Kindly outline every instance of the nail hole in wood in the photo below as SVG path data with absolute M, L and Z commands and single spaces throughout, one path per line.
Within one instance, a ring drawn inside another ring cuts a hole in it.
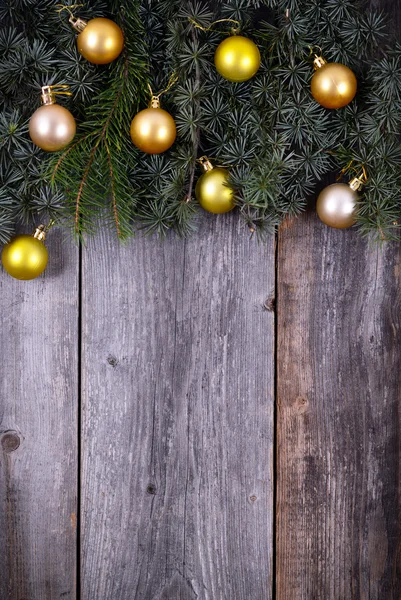
M 118 363 L 118 359 L 114 356 L 110 354 L 107 358 L 107 360 L 108 364 L 112 366 L 114 368 L 116 367 Z
M 152 484 L 149 484 L 147 487 L 147 493 L 151 495 L 155 495 L 156 493 L 156 486 Z

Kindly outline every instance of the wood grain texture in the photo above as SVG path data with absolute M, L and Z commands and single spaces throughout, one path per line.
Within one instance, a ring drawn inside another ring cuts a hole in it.
M 354 230 L 338 231 L 324 226 L 313 213 L 283 227 L 279 235 L 278 308 L 277 527 L 277 600 L 398 600 L 401 596 L 400 466 L 401 330 L 401 253 L 398 243 L 371 247 Z
M 78 250 L 69 243 L 63 244 L 56 230 L 48 235 L 49 263 L 44 275 L 35 280 L 23 282 L 12 279 L 3 270 L 0 274 L 1 318 L 0 343 L 2 354 L 0 366 L 0 600 L 73 600 L 76 596 L 77 430 L 78 387 L 77 383 L 78 321 Z
M 125 600 L 242 600 L 271 598 L 272 564 L 272 454 L 274 383 L 274 315 L 262 306 L 274 287 L 274 257 L 273 240 L 262 246 L 250 238 L 236 216 L 209 217 L 200 232 L 189 241 L 171 238 L 163 242 L 138 237 L 128 248 L 121 248 L 104 233 L 83 252 L 83 394 L 82 459 L 82 600 Z

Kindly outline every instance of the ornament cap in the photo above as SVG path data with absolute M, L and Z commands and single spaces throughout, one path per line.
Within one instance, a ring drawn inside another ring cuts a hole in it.
M 45 241 L 46 237 L 46 227 L 44 224 L 40 224 L 36 229 L 33 235 L 33 237 L 39 240 L 40 241 Z
M 55 104 L 56 100 L 55 95 L 65 95 L 70 96 L 73 94 L 67 90 L 71 87 L 69 85 L 63 84 L 54 84 L 56 85 L 42 86 L 42 92 L 41 97 L 43 105 L 48 105 Z
M 354 191 L 360 191 L 362 188 L 364 184 L 364 182 L 361 177 L 354 177 L 349 183 L 349 187 Z
M 322 56 L 318 56 L 316 54 L 313 62 L 315 71 L 316 70 L 317 70 L 324 66 L 327 62 Z
M 160 108 L 160 100 L 159 96 L 152 95 L 151 99 L 148 106 L 150 108 Z
M 87 25 L 87 21 L 83 19 L 77 18 L 72 15 L 71 15 L 69 19 L 69 21 L 72 25 L 75 30 L 80 33 L 84 30 Z
M 203 156 L 199 158 L 198 161 L 206 172 L 213 170 L 214 167 L 213 166 L 210 161 L 206 156 Z

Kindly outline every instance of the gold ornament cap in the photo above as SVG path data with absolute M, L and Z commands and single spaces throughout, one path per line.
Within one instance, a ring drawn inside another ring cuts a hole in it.
M 362 176 L 360 177 L 356 177 L 352 179 L 349 183 L 350 188 L 354 191 L 360 191 L 362 188 L 365 182 L 362 178 Z
M 69 19 L 69 21 L 75 30 L 80 33 L 84 30 L 88 23 L 83 19 L 74 17 L 72 14 Z
M 198 159 L 197 159 L 205 171 L 206 172 L 212 171 L 214 167 L 210 161 L 207 156 L 203 156 Z
M 40 241 L 44 242 L 46 238 L 46 234 L 47 232 L 46 227 L 44 224 L 40 224 L 36 229 L 34 233 L 33 232 L 33 237 L 39 240 Z
M 42 86 L 41 91 L 42 91 L 41 98 L 43 105 L 48 105 L 55 104 L 56 100 L 55 95 L 64 95 L 71 96 L 72 94 L 69 90 L 70 86 L 66 84 L 54 84 L 56 85 Z
M 322 56 L 318 56 L 316 54 L 313 62 L 315 71 L 316 70 L 317 70 L 324 66 L 327 62 Z
M 149 100 L 148 108 L 160 108 L 160 100 L 159 96 L 153 95 L 152 96 L 150 102 Z

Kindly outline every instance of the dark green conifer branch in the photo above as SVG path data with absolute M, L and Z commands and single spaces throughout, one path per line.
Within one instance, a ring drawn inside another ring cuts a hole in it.
M 129 167 L 133 168 L 136 153 L 129 138 L 129 128 L 130 122 L 146 92 L 148 79 L 147 77 L 146 48 L 144 44 L 144 33 L 140 16 L 140 1 L 119 2 L 114 18 L 122 27 L 125 38 L 125 45 L 122 55 L 108 68 L 109 72 L 105 88 L 92 99 L 92 104 L 86 108 L 85 121 L 81 126 L 76 140 L 51 165 L 50 173 L 51 181 L 66 192 L 67 209 L 73 214 L 74 234 L 80 237 L 95 230 L 99 223 L 99 217 L 112 220 L 119 238 L 123 240 L 132 232 L 132 213 L 135 202 L 129 176 Z
M 38 215 L 56 216 L 72 226 L 80 238 L 109 221 L 123 240 L 137 227 L 163 235 L 172 228 L 185 237 L 196 229 L 199 208 L 194 197 L 194 186 L 202 171 L 195 159 L 206 154 L 214 164 L 229 167 L 239 212 L 251 230 L 261 233 L 274 230 L 285 217 L 299 214 L 328 175 L 334 178 L 351 164 L 352 175 L 364 166 L 369 177 L 358 210 L 358 221 L 362 234 L 372 234 L 379 239 L 393 237 L 401 222 L 401 153 L 399 139 L 401 107 L 401 47 L 391 41 L 383 14 L 364 11 L 363 4 L 353 0 L 244 0 L 214 1 L 150 0 L 86 2 L 80 17 L 109 16 L 123 26 L 127 48 L 117 61 L 106 67 L 93 66 L 78 55 L 73 30 L 56 12 L 54 1 L 4 0 L 0 2 L 0 105 L 0 239 L 6 240 L 17 221 L 31 219 Z M 78 120 L 78 135 L 70 147 L 56 156 L 44 153 L 32 145 L 27 134 L 27 120 L 40 103 L 40 86 L 55 83 L 69 83 L 75 96 L 65 104 Z M 180 80 L 162 99 L 162 106 L 175 117 L 178 137 L 171 149 L 162 155 L 144 155 L 133 146 L 129 134 L 130 123 L 137 111 L 148 106 L 148 80 L 154 90 L 164 89 L 173 71 Z M 226 36 L 227 27 L 220 23 L 207 32 L 193 26 L 194 21 L 206 30 L 217 19 L 235 19 L 241 23 L 241 33 L 257 42 L 262 56 L 262 67 L 252 80 L 239 84 L 228 82 L 217 73 L 213 61 L 215 49 Z M 320 45 L 326 60 L 346 63 L 357 74 L 359 89 L 356 98 L 348 107 L 335 111 L 325 110 L 311 97 L 310 86 L 313 70 L 310 46 Z

